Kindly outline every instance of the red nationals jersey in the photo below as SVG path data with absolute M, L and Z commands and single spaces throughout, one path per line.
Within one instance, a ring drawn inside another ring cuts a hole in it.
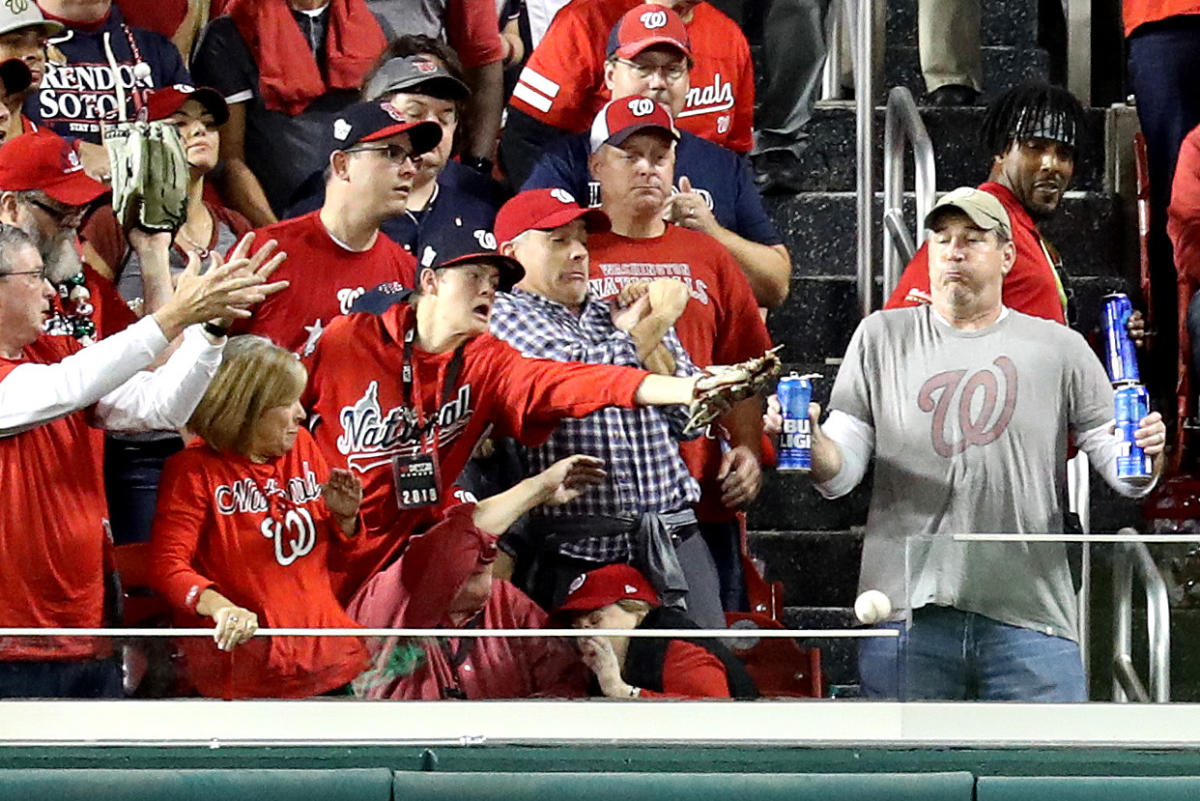
M 612 97 L 604 85 L 605 50 L 610 31 L 625 12 L 639 5 L 638 0 L 574 0 L 557 13 L 545 37 L 534 50 L 521 73 L 511 99 L 512 105 L 541 122 L 574 134 L 589 130 L 596 113 Z M 753 147 L 754 74 L 748 42 L 735 22 L 705 1 L 695 7 L 692 21 L 687 24 L 694 61 L 685 108 L 675 120 L 680 128 L 743 154 Z
M 232 334 L 259 334 L 290 350 L 303 353 L 308 351 L 332 318 L 347 313 L 355 300 L 366 291 L 386 282 L 398 282 L 407 287 L 415 286 L 416 262 L 403 248 L 380 232 L 372 248 L 359 252 L 349 250 L 332 238 L 320 219 L 317 211 L 256 230 L 255 250 L 270 239 L 278 240 L 278 251 L 287 252 L 287 258 L 271 280 L 290 280 L 290 286 L 256 306 L 253 318 L 235 323 Z
M 177 612 L 176 621 L 182 627 L 209 627 L 211 619 L 193 614 L 201 592 L 209 587 L 257 615 L 260 627 L 298 627 L 353 628 L 358 626 L 344 611 L 332 592 L 328 563 L 331 544 L 340 549 L 347 540 L 331 517 L 320 494 L 320 484 L 328 479 L 328 465 L 307 431 L 301 428 L 291 452 L 261 465 L 242 455 L 218 452 L 199 439 L 167 460 L 160 485 L 158 507 L 152 532 L 151 573 L 153 584 Z M 291 637 L 257 637 L 226 654 L 210 639 L 185 638 L 178 644 L 185 655 L 188 678 L 203 695 L 214 697 L 309 697 L 346 684 L 368 666 L 365 646 L 356 638 Z
M 6 496 L 0 512 L 0 627 L 100 627 L 103 621 L 105 520 L 107 512 L 101 466 L 92 449 L 93 430 L 88 426 L 88 410 L 80 410 L 21 433 L 0 438 L 0 483 Z M 0 660 L 80 659 L 106 655 L 110 650 L 108 640 L 83 638 L 0 638 Z M 0 359 L 0 382 L 22 363 L 53 364 L 82 349 L 73 338 L 43 335 L 23 349 L 25 360 Z
M 587 242 L 590 255 L 590 292 L 601 300 L 613 297 L 628 283 L 659 278 L 678 278 L 688 285 L 691 298 L 675 326 L 678 337 L 697 367 L 734 363 L 761 355 L 773 345 L 746 277 L 727 249 L 709 235 L 668 224 L 662 236 L 638 240 L 613 233 L 592 234 Z M 718 440 L 704 437 L 681 444 L 681 453 L 693 476 L 700 482 L 703 496 L 696 509 L 702 521 L 732 519 L 733 512 L 720 505 L 721 494 L 716 476 L 722 454 Z
M 302 401 L 309 411 L 312 433 L 330 464 L 349 467 L 364 483 L 363 532 L 354 545 L 355 552 L 338 585 L 339 597 L 346 598 L 397 555 L 411 534 L 427 527 L 440 517 L 437 507 L 400 511 L 393 475 L 393 460 L 431 451 L 422 442 L 415 408 L 404 401 L 401 380 L 404 333 L 415 324 L 415 311 L 407 304 L 396 304 L 381 315 L 353 314 L 335 320 L 318 342 L 308 363 L 310 380 Z M 450 498 L 453 485 L 478 441 L 494 428 L 494 437 L 512 437 L 531 447 L 542 444 L 564 417 L 582 417 L 608 405 L 631 407 L 645 371 L 625 367 L 575 364 L 525 358 L 509 345 L 486 333 L 466 343 L 460 375 L 447 389 L 442 387 L 453 353 L 434 354 L 413 347 L 414 395 L 419 399 L 425 420 L 436 418 L 436 453 L 439 466 L 439 491 L 444 502 Z
M 1065 324 L 1065 296 L 1050 255 L 1032 218 L 1012 192 L 998 183 L 987 182 L 978 187 L 1001 201 L 1010 217 L 1013 241 L 1016 248 L 1016 259 L 1002 286 L 1003 301 L 1006 306 L 1020 312 Z M 930 302 L 928 244 L 924 243 L 904 270 L 895 289 L 883 307 L 888 309 L 919 305 Z

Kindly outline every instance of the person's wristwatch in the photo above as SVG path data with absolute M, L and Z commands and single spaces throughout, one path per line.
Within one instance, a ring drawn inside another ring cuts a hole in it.
M 202 324 L 203 331 L 215 338 L 219 339 L 228 335 L 228 327 L 223 327 L 211 321 L 207 321 Z
M 485 175 L 491 175 L 493 168 L 493 162 L 488 158 L 480 156 L 473 156 L 465 155 L 460 158 L 461 163 Z

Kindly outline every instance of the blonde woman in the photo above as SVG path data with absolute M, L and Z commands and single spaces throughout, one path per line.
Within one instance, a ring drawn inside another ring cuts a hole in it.
M 166 462 L 152 534 L 152 583 L 177 611 L 178 625 L 200 626 L 204 617 L 215 627 L 213 640 L 184 639 L 187 677 L 202 695 L 221 697 L 302 697 L 339 691 L 367 666 L 367 651 L 358 639 L 311 637 L 253 638 L 258 627 L 356 627 L 334 597 L 326 560 L 356 535 L 363 487 L 347 469 L 330 469 L 302 423 L 306 414 L 298 401 L 307 379 L 306 370 L 292 354 L 261 337 L 245 336 L 230 339 L 222 364 L 188 425 L 200 437 Z

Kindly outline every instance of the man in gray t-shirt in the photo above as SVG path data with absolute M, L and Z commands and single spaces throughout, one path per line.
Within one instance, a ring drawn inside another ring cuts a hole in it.
M 859 483 L 873 454 L 875 475 L 863 551 L 860 590 L 884 591 L 895 609 L 890 626 L 901 631 L 899 659 L 895 640 L 867 640 L 860 651 L 860 675 L 867 695 L 923 698 L 1009 700 L 1086 700 L 1086 691 L 1078 647 L 1074 589 L 1062 542 L 964 542 L 953 537 L 961 533 L 1061 533 L 1066 482 L 1066 448 L 1069 434 L 1102 476 L 1121 494 L 1140 497 L 1153 485 L 1136 488 L 1117 479 L 1115 461 L 1124 444 L 1112 433 L 1113 391 L 1102 366 L 1080 335 L 1062 325 L 1006 309 L 1001 302 L 1002 281 L 1015 258 L 1008 215 L 993 195 L 965 187 L 948 194 L 928 216 L 932 305 L 880 312 L 866 318 L 853 336 L 833 389 L 828 420 L 813 430 L 813 481 L 825 497 L 838 498 Z M 1135 437 L 1161 470 L 1165 429 L 1157 412 L 1143 419 Z M 912 628 L 898 621 L 912 611 Z

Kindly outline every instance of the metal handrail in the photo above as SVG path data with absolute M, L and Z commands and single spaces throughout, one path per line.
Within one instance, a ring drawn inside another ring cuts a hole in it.
M 1114 701 L 1120 703 L 1128 702 L 1130 696 L 1141 702 L 1167 703 L 1170 696 L 1170 614 L 1166 584 L 1146 545 L 1141 542 L 1126 542 L 1115 545 L 1113 593 L 1114 606 L 1113 639 L 1114 643 L 1112 692 Z M 1146 692 L 1132 667 L 1132 606 L 1133 578 L 1135 570 L 1145 587 L 1149 652 L 1150 692 Z M 1125 528 L 1118 533 L 1136 535 L 1135 529 Z
M 873 310 L 873 222 L 872 218 L 874 194 L 872 150 L 873 144 L 873 109 L 874 83 L 872 55 L 874 47 L 871 0 L 844 0 L 844 4 L 854 37 L 854 77 L 855 81 L 857 178 L 856 185 L 857 252 L 857 283 L 860 308 L 864 317 Z
M 897 86 L 889 92 L 886 106 L 884 144 L 884 195 L 883 212 L 886 218 L 894 213 L 903 218 L 903 204 L 906 144 L 912 143 L 917 212 L 912 243 L 914 248 L 923 240 L 923 221 L 936 202 L 936 170 L 932 143 L 909 88 Z M 900 249 L 900 242 L 889 227 L 885 226 L 883 254 L 883 296 L 888 297 L 898 282 L 901 271 L 911 257 Z

